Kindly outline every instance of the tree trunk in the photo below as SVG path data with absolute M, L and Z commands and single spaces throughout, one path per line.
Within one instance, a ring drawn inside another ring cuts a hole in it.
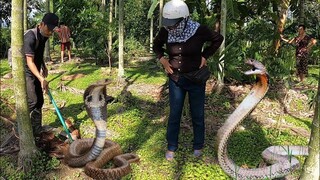
M 47 42 L 46 40 L 45 49 L 44 56 L 44 60 L 47 62 L 51 60 L 50 57 L 50 40 L 48 40 Z M 46 11 L 47 13 L 50 12 L 50 0 L 46 0 L 46 4 L 45 5 Z
M 218 73 L 218 82 L 216 92 L 219 93 L 220 93 L 224 85 L 224 71 L 225 45 L 225 40 L 224 40 L 221 45 L 219 49 L 219 56 Z M 220 33 L 225 39 L 226 35 L 226 23 L 227 9 L 227 4 L 226 0 L 221 0 L 221 10 L 220 29 Z
M 277 25 L 273 42 L 273 52 L 270 53 L 277 55 L 279 50 L 280 44 L 280 35 L 283 32 L 287 16 L 287 13 L 290 3 L 291 0 L 281 0 L 280 2 L 280 6 L 279 19 L 277 21 Z
M 111 25 L 113 21 L 113 0 L 110 0 L 109 11 L 109 25 L 108 40 L 108 49 L 107 49 L 109 65 L 110 72 L 111 72 L 112 62 L 112 30 Z
M 106 0 L 101 0 L 101 3 L 100 10 L 103 16 L 103 18 L 104 20 L 106 16 L 105 12 L 106 14 Z M 101 59 L 101 61 L 98 57 L 97 62 L 98 65 L 99 60 L 103 65 L 107 63 L 105 58 Z M 107 56 L 108 57 L 109 57 L 108 54 L 109 56 L 108 49 L 108 44 L 106 44 L 105 52 Z M 101 37 L 103 38 L 103 42 L 106 42 L 107 40 L 105 36 Z M 107 29 L 104 31 L 108 31 Z
M 305 18 L 306 20 L 305 15 L 305 8 L 304 3 L 305 5 L 305 0 L 299 0 L 299 9 L 298 7 L 299 13 L 299 21 L 298 19 L 299 24 L 305 24 Z
M 118 76 L 119 80 L 120 79 L 124 76 L 124 53 L 123 49 L 124 45 L 124 3 L 123 1 L 125 0 L 119 0 L 119 8 L 118 6 L 119 12 L 119 57 L 118 55 L 119 59 Z
M 27 29 L 28 31 L 28 17 L 27 19 L 28 15 L 27 4 L 27 0 L 24 0 L 23 3 L 23 10 L 24 14 L 23 21 L 24 32 L 26 32 Z
M 34 138 L 32 131 L 32 128 L 30 120 L 28 107 L 27 102 L 26 82 L 25 73 L 25 68 L 24 70 L 25 63 L 23 51 L 23 16 L 23 0 L 12 0 L 12 24 L 11 31 L 12 63 L 12 72 L 14 83 L 14 88 L 16 107 L 16 119 L 18 126 L 20 150 L 18 157 L 18 163 L 21 168 L 26 172 L 30 172 L 31 168 L 32 159 L 36 157 L 38 151 L 35 145 Z
M 153 19 L 153 15 L 150 19 L 150 35 L 149 48 L 149 52 L 150 54 L 153 53 L 153 48 L 152 50 L 153 42 L 153 32 L 154 34 L 153 24 L 154 20 Z
M 160 11 L 159 16 L 159 30 L 162 26 L 162 14 L 163 8 L 164 0 L 159 0 L 159 13 Z
M 309 147 L 308 152 L 309 150 L 309 156 L 306 158 L 301 175 L 300 180 L 318 180 L 319 178 L 319 170 L 320 168 L 319 163 L 320 165 L 319 158 L 319 150 L 320 152 L 319 145 L 319 135 L 320 127 L 319 129 L 320 119 L 320 113 L 319 115 L 320 109 L 320 79 L 318 82 L 318 90 L 316 98 L 316 104 L 315 108 L 314 117 L 311 129 L 311 134 L 309 143 Z M 319 71 L 319 75 L 318 80 L 320 76 L 320 72 Z
M 116 18 L 117 18 L 118 6 L 117 8 L 118 2 L 117 0 L 114 0 L 115 4 L 114 2 L 114 10 L 115 8 L 114 13 L 115 11 L 114 16 Z
M 101 0 L 101 12 L 103 12 L 103 14 L 106 10 L 106 0 Z
M 54 49 L 54 40 L 55 36 L 54 35 L 50 37 L 49 39 L 49 43 L 51 46 L 53 51 Z M 54 5 L 53 0 L 49 0 L 49 8 L 50 12 L 54 12 Z M 49 57 L 50 59 L 48 60 L 52 60 L 50 54 L 50 45 L 49 48 Z

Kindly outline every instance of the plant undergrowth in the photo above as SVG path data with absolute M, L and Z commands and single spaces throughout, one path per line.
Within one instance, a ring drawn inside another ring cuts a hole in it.
M 80 63 L 63 64 L 59 67 L 64 73 L 52 74 L 48 77 L 52 94 L 58 104 L 65 104 L 61 111 L 64 118 L 71 120 L 80 131 L 83 138 L 90 138 L 95 136 L 95 129 L 93 123 L 85 111 L 82 94 L 60 90 L 58 86 L 62 83 L 65 86 L 83 90 L 89 85 L 101 79 L 110 79 L 110 83 L 107 87 L 107 93 L 116 99 L 107 106 L 107 120 L 108 138 L 120 144 L 124 153 L 135 152 L 140 158 L 140 162 L 132 165 L 132 172 L 122 179 L 156 180 L 161 179 L 213 179 L 219 180 L 232 179 L 226 175 L 217 162 L 216 151 L 214 147 L 216 132 L 211 129 L 213 121 L 223 123 L 226 118 L 236 107 L 239 101 L 225 94 L 211 94 L 206 97 L 206 121 L 207 125 L 206 134 L 206 143 L 203 156 L 199 159 L 192 157 L 192 128 L 189 116 L 183 116 L 179 139 L 180 145 L 173 162 L 166 161 L 164 155 L 166 148 L 166 125 L 168 113 L 168 96 L 163 96 L 156 99 L 149 93 L 165 84 L 166 76 L 154 61 L 142 62 L 136 66 L 129 67 L 125 72 L 126 84 L 118 84 L 116 80 L 116 68 L 112 69 L 111 74 L 106 73 L 104 69 L 97 66 L 92 61 L 84 61 Z M 240 167 L 257 168 L 262 161 L 261 152 L 266 148 L 272 145 L 307 145 L 308 139 L 294 135 L 288 130 L 279 130 L 275 128 L 266 128 L 250 117 L 242 123 L 245 129 L 234 133 L 229 141 L 228 150 L 230 156 Z M 45 178 L 44 174 L 56 172 L 61 166 L 60 161 L 56 159 L 51 159 L 44 155 L 34 164 L 37 168 L 28 175 L 24 174 L 17 169 L 16 159 L 5 156 L 0 156 L 0 177 L 7 179 L 21 179 L 35 177 Z M 7 102 L 0 101 L 1 112 L 9 115 L 13 113 L 6 107 L 6 103 L 14 104 L 12 88 L 1 89 L 1 99 L 5 99 Z M 43 111 L 43 123 L 58 128 L 63 129 L 54 110 L 48 108 Z M 300 119 L 285 115 L 285 120 L 296 126 L 310 131 L 311 118 Z M 84 77 L 68 81 L 61 81 L 62 75 L 71 75 L 78 73 L 84 74 Z M 1 60 L 1 77 L 11 71 L 6 60 Z M 304 105 L 302 101 L 292 105 L 302 112 Z M 5 79 L 1 82 L 13 88 L 11 79 Z M 45 107 L 53 107 L 46 95 L 45 100 Z M 80 178 L 78 174 L 71 173 L 67 179 Z M 128 88 L 139 83 L 136 88 Z M 304 158 L 298 158 L 303 164 Z M 319 70 L 311 70 L 315 74 Z M 62 177 L 58 173 L 55 177 Z M 313 79 L 309 79 L 313 84 Z

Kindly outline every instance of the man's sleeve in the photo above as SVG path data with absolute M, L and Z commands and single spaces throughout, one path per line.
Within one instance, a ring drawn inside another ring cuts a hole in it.
M 35 49 L 36 39 L 33 32 L 32 31 L 28 31 L 24 36 L 24 52 L 26 56 L 34 56 Z
M 206 26 L 201 26 L 202 30 L 202 33 L 206 35 L 204 36 L 207 42 L 209 42 L 209 46 L 205 47 L 202 53 L 202 56 L 207 59 L 215 53 L 218 49 L 222 43 L 224 39 L 224 37 L 220 34 L 211 30 Z
M 163 55 L 164 57 L 165 48 L 164 50 L 164 45 L 166 42 L 166 38 L 167 40 L 168 35 L 165 29 L 162 27 L 159 32 L 156 36 L 153 42 L 153 50 L 159 60 L 160 60 Z

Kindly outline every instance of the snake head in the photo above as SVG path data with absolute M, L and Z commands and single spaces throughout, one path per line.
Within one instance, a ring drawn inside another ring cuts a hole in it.
M 104 106 L 106 106 L 106 85 L 109 84 L 108 80 L 100 80 L 86 88 L 86 89 L 83 96 L 86 108 L 101 108 Z
M 249 59 L 245 61 L 245 63 L 252 66 L 252 69 L 248 71 L 244 72 L 247 75 L 252 75 L 256 74 L 257 75 L 262 75 L 267 74 L 267 71 L 264 65 L 260 62 L 254 59 L 250 59 L 249 57 Z

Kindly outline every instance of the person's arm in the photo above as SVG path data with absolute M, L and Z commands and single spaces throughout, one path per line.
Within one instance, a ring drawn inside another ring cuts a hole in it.
M 40 73 L 45 79 L 48 75 L 48 70 L 44 61 L 41 67 L 41 71 Z
M 281 33 L 280 36 L 281 40 L 282 40 L 287 43 L 291 44 L 295 39 L 296 38 L 293 38 L 289 40 L 290 39 L 285 39 L 283 35 Z
M 67 27 L 68 34 L 68 38 L 72 37 L 71 36 L 71 32 L 69 27 Z
M 307 50 L 310 51 L 313 45 L 314 46 L 315 45 L 317 41 L 315 40 L 317 39 L 312 38 L 311 37 L 310 42 L 307 47 Z
M 27 65 L 35 77 L 40 81 L 42 89 L 45 92 L 43 93 L 47 93 L 48 91 L 48 83 L 38 70 L 34 62 L 34 57 L 32 56 L 26 56 Z
M 161 28 L 159 32 L 155 38 L 153 42 L 153 50 L 160 62 L 164 68 L 166 73 L 171 74 L 173 73 L 172 66 L 169 62 L 169 59 L 164 56 L 165 49 L 164 48 L 164 44 L 166 43 L 167 37 L 167 33 L 165 29 L 163 28 Z
M 222 43 L 224 39 L 224 38 L 221 34 L 210 30 L 208 27 L 204 26 L 203 28 L 203 32 L 202 33 L 206 35 L 206 41 L 209 42 L 209 46 L 205 47 L 202 53 L 202 57 L 206 59 L 205 60 L 207 59 L 215 53 L 218 49 Z
M 165 31 L 167 31 L 163 28 L 161 28 L 159 32 L 154 39 L 153 44 L 153 50 L 159 60 L 164 56 L 164 52 L 165 52 L 164 46 L 166 42 L 167 36 Z
M 60 43 L 62 40 L 62 28 L 60 27 L 61 28 L 56 28 L 56 30 Z

